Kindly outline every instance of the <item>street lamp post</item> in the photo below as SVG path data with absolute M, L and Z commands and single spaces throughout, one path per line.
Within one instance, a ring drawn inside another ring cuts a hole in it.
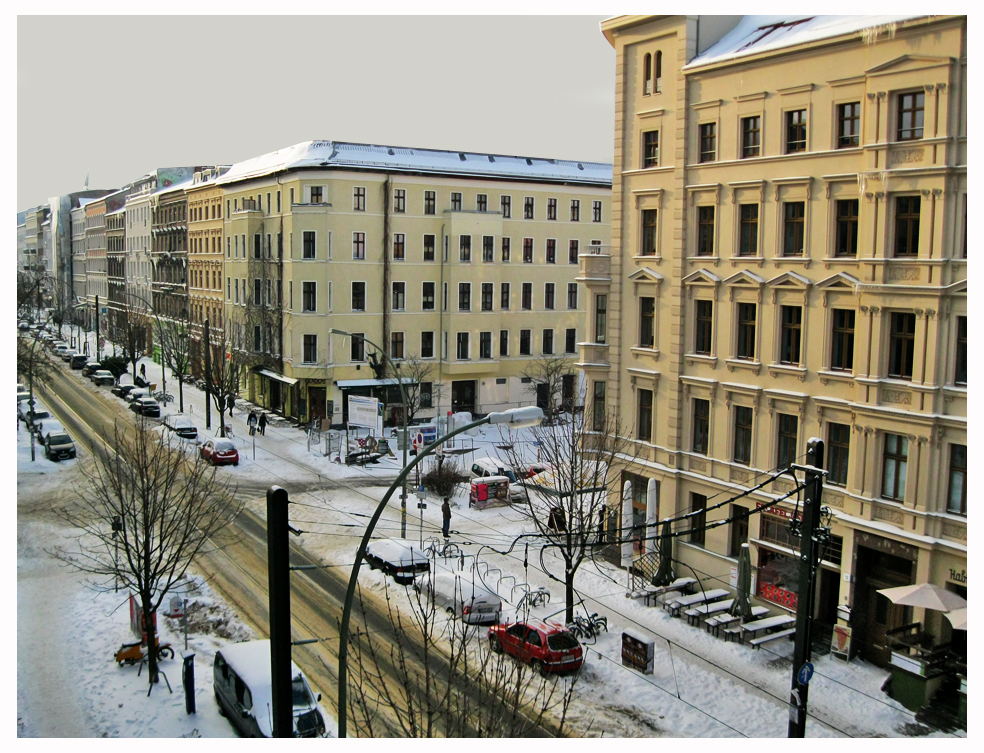
M 396 488 L 405 483 L 410 472 L 427 456 L 431 454 L 446 441 L 457 435 L 486 424 L 503 425 L 515 429 L 538 425 L 544 418 L 543 410 L 534 406 L 529 406 L 490 414 L 485 417 L 449 432 L 418 452 L 416 457 L 401 473 L 388 489 L 369 522 L 361 541 L 352 569 L 347 589 L 340 628 L 340 637 L 338 675 L 338 738 L 346 738 L 347 706 L 347 650 L 349 626 L 357 579 L 370 537 L 380 517 Z

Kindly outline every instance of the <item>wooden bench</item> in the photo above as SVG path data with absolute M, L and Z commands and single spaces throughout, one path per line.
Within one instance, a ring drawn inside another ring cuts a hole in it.
M 767 634 L 761 637 L 756 638 L 749 641 L 749 644 L 757 649 L 764 643 L 787 636 L 791 638 L 796 632 L 795 628 Z
M 725 612 L 720 614 L 714 615 L 704 620 L 705 628 L 708 632 L 713 632 L 714 636 L 718 636 L 721 628 L 730 626 L 732 623 L 737 622 L 740 618 L 729 613 Z M 752 619 L 758 619 L 766 615 L 768 611 L 767 607 L 755 606 L 751 610 L 751 615 Z
M 734 599 L 732 598 L 727 600 L 704 604 L 690 609 L 684 613 L 688 620 L 688 624 L 695 625 L 704 617 L 726 611 L 732 607 Z
M 723 631 L 726 641 L 731 641 L 736 639 L 740 639 L 741 633 L 741 625 L 731 628 L 727 628 Z
M 729 595 L 727 589 L 714 589 L 709 591 L 697 593 L 670 601 L 664 601 L 663 608 L 670 612 L 672 616 L 678 617 L 681 611 L 689 607 L 693 607 L 718 600 Z
M 659 587 L 646 591 L 644 594 L 646 605 L 650 606 L 651 600 L 655 599 L 658 604 L 661 596 L 665 601 L 665 597 L 672 595 L 675 598 L 681 595 L 681 592 L 687 589 L 696 583 L 696 579 L 687 577 L 677 579 L 668 585 Z

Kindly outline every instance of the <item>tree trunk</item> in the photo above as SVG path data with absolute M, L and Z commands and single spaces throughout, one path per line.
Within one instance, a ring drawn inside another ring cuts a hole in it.
M 159 682 L 158 660 L 156 647 L 157 639 L 156 627 L 152 618 L 153 612 L 151 596 L 149 592 L 145 592 L 141 594 L 141 605 L 146 623 L 148 667 L 148 677 L 150 684 L 155 684 Z
M 574 590 L 574 572 L 569 569 L 565 571 L 565 597 L 566 601 L 565 624 L 571 624 L 574 620 L 574 601 L 575 597 Z
M 225 404 L 224 396 L 213 395 L 218 411 L 220 423 L 220 436 L 224 438 L 226 435 L 224 418 Z
M 179 411 L 183 413 L 183 381 L 180 375 L 177 378 L 179 385 Z

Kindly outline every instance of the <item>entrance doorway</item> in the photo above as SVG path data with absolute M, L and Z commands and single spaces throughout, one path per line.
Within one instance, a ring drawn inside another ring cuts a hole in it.
M 564 410 L 570 412 L 573 410 L 575 395 L 576 375 L 572 374 L 562 375 L 562 406 Z
M 309 419 L 319 421 L 326 417 L 326 387 L 308 387 L 309 408 L 310 412 Z
M 476 384 L 475 380 L 452 381 L 451 398 L 451 408 L 452 412 L 466 412 L 475 413 L 476 401 Z
M 883 589 L 912 584 L 914 561 L 860 545 L 857 551 L 855 572 L 859 575 L 853 611 L 854 635 L 860 653 L 864 659 L 882 667 L 888 666 L 891 652 L 887 646 L 886 635 L 887 631 L 900 627 L 912 621 L 912 608 L 894 604 L 884 596 L 876 592 Z
M 546 383 L 538 383 L 536 386 L 536 405 L 543 411 L 545 415 L 550 416 L 551 412 L 549 385 Z
M 280 411 L 282 406 L 281 383 L 272 379 L 267 380 L 269 400 L 269 408 L 274 411 Z

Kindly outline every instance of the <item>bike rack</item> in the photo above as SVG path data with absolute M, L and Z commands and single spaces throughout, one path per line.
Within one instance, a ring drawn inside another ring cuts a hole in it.
M 515 591 L 517 588 L 524 589 L 524 594 L 530 594 L 530 589 L 529 584 L 525 583 L 521 583 L 523 584 L 518 584 L 512 587 L 510 594 L 510 602 L 512 602 Z
M 474 556 L 475 560 L 472 565 L 473 572 L 477 572 L 479 565 L 485 565 L 485 572 L 481 575 L 487 575 L 489 570 L 489 563 L 485 561 L 478 560 L 476 555 L 465 555 L 468 556 Z
M 515 585 L 516 580 L 516 576 L 511 575 L 507 575 L 503 576 L 501 574 L 499 579 L 497 582 L 497 591 L 502 582 L 506 580 L 511 580 Z

